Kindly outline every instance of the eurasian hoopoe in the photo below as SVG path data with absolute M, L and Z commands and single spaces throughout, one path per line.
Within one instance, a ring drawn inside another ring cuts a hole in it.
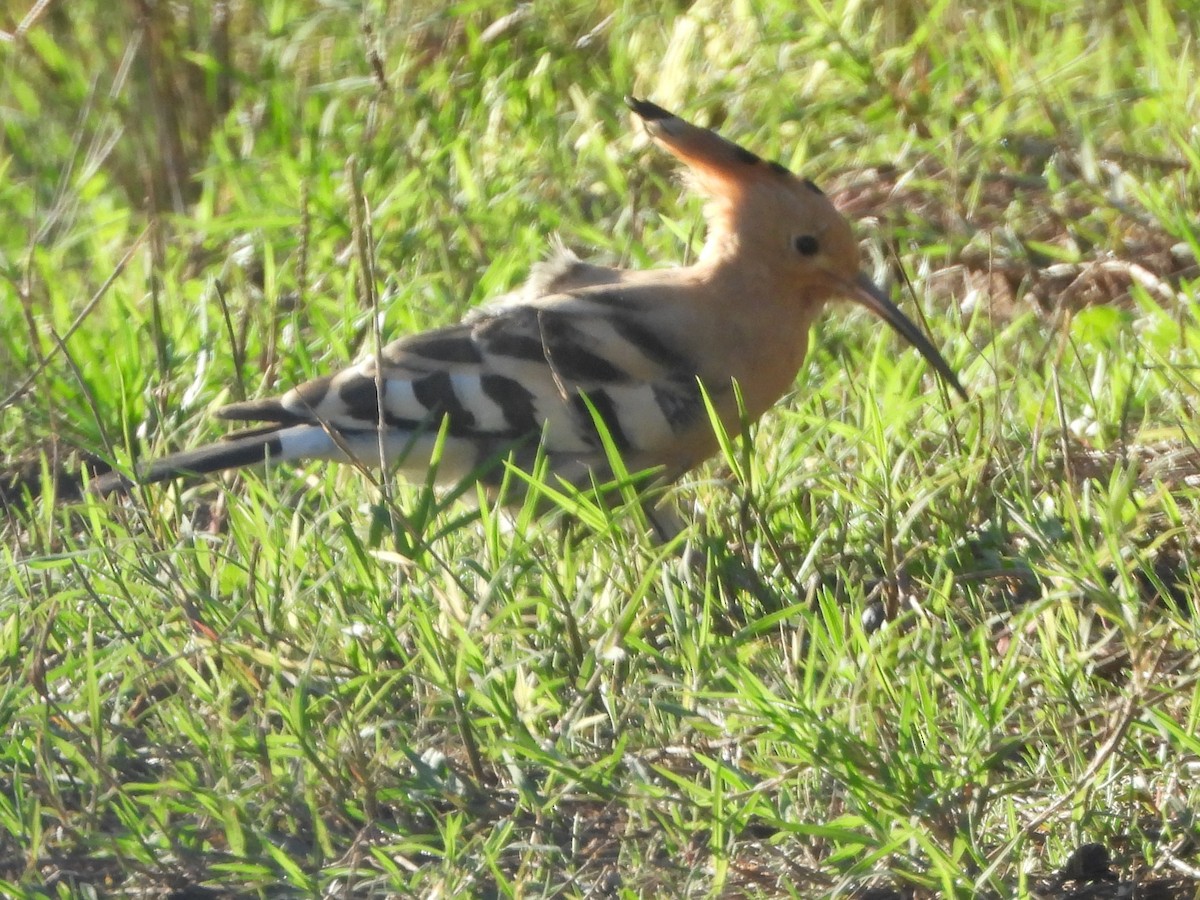
M 133 481 L 147 483 L 261 463 L 320 458 L 392 465 L 423 478 L 440 439 L 439 482 L 455 482 L 469 476 L 494 485 L 504 475 L 503 457 L 528 468 L 541 450 L 551 473 L 580 486 L 611 473 L 597 422 L 602 423 L 630 473 L 655 469 L 662 480 L 673 480 L 714 454 L 719 447 L 704 398 L 706 392 L 725 429 L 737 434 L 742 412 L 755 421 L 790 388 L 804 360 L 810 327 L 829 298 L 840 296 L 859 302 L 878 315 L 920 351 L 949 385 L 966 397 L 952 369 L 913 324 L 859 269 L 859 252 L 849 225 L 815 184 L 645 100 L 626 99 L 655 141 L 687 166 L 693 184 L 706 198 L 707 239 L 694 266 L 637 272 L 588 265 L 566 252 L 536 267 L 524 288 L 471 312 L 461 323 L 402 338 L 384 347 L 380 356 L 296 387 L 280 398 L 234 403 L 216 413 L 224 419 L 266 424 L 222 441 L 161 458 L 137 472 Z M 130 484 L 129 480 L 111 473 L 92 482 L 103 493 Z

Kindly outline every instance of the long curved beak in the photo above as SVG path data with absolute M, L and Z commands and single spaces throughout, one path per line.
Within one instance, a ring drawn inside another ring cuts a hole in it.
M 939 352 L 927 339 L 912 321 L 864 274 L 860 274 L 854 281 L 848 283 L 848 298 L 866 307 L 886 322 L 925 357 L 941 378 L 965 400 L 970 399 L 954 372 Z

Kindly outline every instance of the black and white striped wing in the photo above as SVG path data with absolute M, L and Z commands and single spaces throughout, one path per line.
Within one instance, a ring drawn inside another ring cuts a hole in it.
M 592 409 L 633 469 L 664 463 L 680 436 L 705 415 L 696 380 L 697 366 L 645 323 L 645 316 L 623 293 L 591 290 L 532 303 L 501 306 L 456 325 L 400 339 L 384 348 L 379 367 L 373 359 L 339 373 L 304 384 L 277 401 L 239 403 L 222 411 L 225 418 L 274 422 L 282 426 L 313 422 L 340 433 L 365 462 L 377 461 L 381 443 L 388 461 L 408 470 L 424 469 L 442 423 L 447 431 L 441 473 L 444 478 L 461 477 L 511 447 L 520 461 L 532 459 L 539 440 L 553 469 L 573 481 L 604 468 L 606 459 Z M 382 414 L 384 441 L 377 428 Z

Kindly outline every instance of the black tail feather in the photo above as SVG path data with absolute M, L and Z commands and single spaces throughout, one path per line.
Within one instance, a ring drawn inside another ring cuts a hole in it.
M 281 442 L 275 430 L 240 437 L 165 456 L 139 468 L 133 477 L 116 472 L 109 472 L 91 481 L 90 490 L 101 495 L 128 490 L 136 484 L 152 484 L 191 475 L 203 475 L 265 462 L 268 458 L 281 456 L 282 450 Z

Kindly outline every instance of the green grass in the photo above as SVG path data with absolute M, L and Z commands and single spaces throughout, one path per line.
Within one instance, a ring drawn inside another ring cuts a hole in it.
M 0 541 L 0 893 L 18 897 L 163 894 L 201 885 L 238 896 L 824 896 L 878 884 L 924 896 L 1021 896 L 1042 888 L 1080 844 L 1104 843 L 1123 879 L 1175 878 L 1173 896 L 1195 896 L 1200 700 L 1197 676 L 1200 504 L 1197 350 L 1200 70 L 1195 3 L 1113 2 L 1085 9 L 1049 0 L 992 4 L 706 3 L 663 13 L 654 4 L 534 2 L 499 24 L 511 5 L 270 2 L 232 5 L 229 22 L 186 6 L 53 4 L 0 57 L 0 434 L 8 473 Z M 699 246 L 700 204 L 679 194 L 670 161 L 640 138 L 620 100 L 628 92 L 650 97 L 814 178 L 857 220 L 868 270 L 899 290 L 971 390 L 971 403 L 949 400 L 919 357 L 862 315 L 838 306 L 818 326 L 795 392 L 741 443 L 676 489 L 700 563 L 693 572 L 649 539 L 636 510 L 577 509 L 575 525 L 525 511 L 516 520 L 346 467 L 283 468 L 143 491 L 128 502 L 21 496 L 38 471 L 74 471 L 91 455 L 119 465 L 219 436 L 210 409 L 329 371 L 385 337 L 454 320 L 472 305 L 519 283 L 554 233 L 585 255 L 638 267 L 681 261 Z M 871 634 L 859 622 L 875 603 L 894 617 Z M 14 33 L 29 3 L 0 10 L 0 28 Z

